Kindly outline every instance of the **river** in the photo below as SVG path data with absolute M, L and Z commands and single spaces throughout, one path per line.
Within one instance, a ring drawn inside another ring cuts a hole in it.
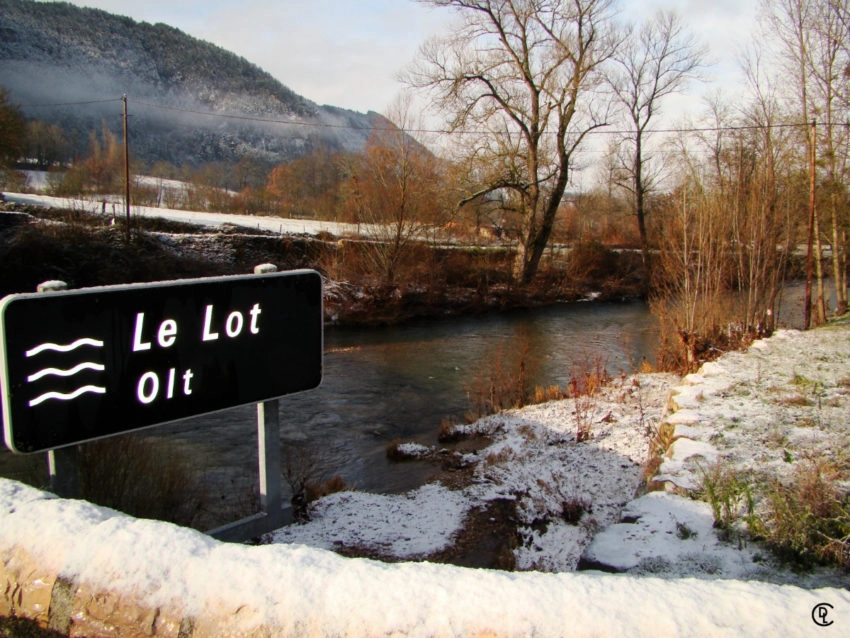
M 467 391 L 503 362 L 513 361 L 514 370 L 521 352 L 532 384 L 567 386 L 573 368 L 600 363 L 612 374 L 631 371 L 643 356 L 652 360 L 657 350 L 657 323 L 644 303 L 590 303 L 560 305 L 508 313 L 415 322 L 390 328 L 326 329 L 323 381 L 318 389 L 280 399 L 281 438 L 285 457 L 293 450 L 299 455 L 309 454 L 314 460 L 316 477 L 342 476 L 347 485 L 363 490 L 388 493 L 405 491 L 423 483 L 436 469 L 426 462 L 396 464 L 386 459 L 386 444 L 397 438 L 433 445 L 443 418 L 461 420 L 471 406 Z M 246 406 L 149 429 L 144 434 L 190 454 L 225 500 L 233 498 L 232 492 L 244 492 L 256 479 L 256 407 Z M 6 452 L 0 453 L 0 475 L 17 474 Z
M 281 436 L 284 449 L 309 450 L 317 462 L 316 475 L 327 477 L 339 474 L 350 487 L 377 492 L 400 492 L 420 485 L 436 468 L 426 463 L 394 463 L 386 459 L 386 444 L 397 438 L 433 446 L 442 419 L 451 417 L 460 421 L 471 406 L 467 392 L 482 375 L 500 366 L 517 368 L 521 352 L 533 384 L 567 386 L 573 366 L 603 364 L 609 372 L 630 371 L 642 356 L 653 357 L 657 342 L 656 322 L 643 303 L 583 303 L 482 316 L 425 321 L 381 329 L 330 329 L 326 331 L 323 381 L 318 389 L 282 398 L 280 402 Z M 174 437 L 186 443 L 222 475 L 231 467 L 256 472 L 255 408 L 247 406 L 158 428 L 155 435 Z

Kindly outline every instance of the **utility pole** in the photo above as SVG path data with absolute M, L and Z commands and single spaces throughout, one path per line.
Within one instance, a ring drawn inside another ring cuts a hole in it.
M 123 135 L 124 157 L 124 196 L 126 215 L 126 240 L 129 245 L 130 239 L 130 182 L 129 159 L 128 134 L 128 103 L 126 94 L 122 95 L 123 110 Z
M 814 232 L 815 210 L 815 154 L 816 132 L 816 120 L 813 119 L 811 123 L 810 137 L 809 172 L 810 181 L 809 204 L 809 223 L 807 245 L 806 278 L 804 318 L 804 329 L 808 330 L 811 326 L 812 297 L 813 263 L 813 248 Z

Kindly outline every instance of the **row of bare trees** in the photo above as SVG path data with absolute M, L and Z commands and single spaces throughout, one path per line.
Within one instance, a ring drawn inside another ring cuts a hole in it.
M 745 84 L 736 104 L 717 98 L 707 104 L 706 118 L 679 126 L 683 133 L 663 138 L 652 131 L 666 98 L 701 76 L 708 54 L 673 13 L 659 13 L 639 26 L 622 28 L 613 17 L 614 3 L 604 0 L 420 0 L 427 4 L 455 9 L 461 18 L 453 32 L 423 45 L 419 61 L 404 77 L 410 85 L 425 91 L 453 134 L 454 166 L 465 166 L 463 204 L 488 197 L 513 219 L 520 239 L 513 275 L 524 284 L 533 279 L 587 141 L 615 128 L 623 131 L 610 137 L 607 165 L 608 193 L 625 199 L 637 225 L 649 291 L 682 340 L 692 363 L 701 347 L 772 330 L 788 264 L 807 242 L 813 285 L 813 322 L 824 322 L 827 312 L 823 255 L 828 253 L 836 312 L 847 311 L 846 255 L 848 142 L 850 138 L 850 3 L 846 0 L 763 0 L 760 32 L 743 58 Z

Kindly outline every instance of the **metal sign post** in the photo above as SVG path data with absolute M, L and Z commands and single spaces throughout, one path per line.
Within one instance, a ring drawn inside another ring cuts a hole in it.
M 273 399 L 257 403 L 257 428 L 259 491 L 261 512 L 257 514 L 214 529 L 207 533 L 221 540 L 238 541 L 258 537 L 282 526 L 284 518 L 282 506 L 281 487 L 279 400 Z M 255 274 L 274 272 L 278 269 L 272 264 L 264 264 L 254 267 Z
M 47 451 L 47 462 L 49 482 L 49 487 L 52 492 L 63 498 L 78 498 L 80 494 L 79 481 L 79 470 L 77 446 L 71 446 Z M 54 292 L 67 290 L 67 282 L 56 280 L 50 280 L 37 285 L 37 292 L 42 293 Z
M 281 518 L 281 486 L 279 403 L 278 399 L 273 399 L 257 404 L 257 424 L 260 502 L 264 512 L 271 518 L 276 519 Z M 255 267 L 254 274 L 261 274 L 278 271 L 274 264 L 263 264 Z

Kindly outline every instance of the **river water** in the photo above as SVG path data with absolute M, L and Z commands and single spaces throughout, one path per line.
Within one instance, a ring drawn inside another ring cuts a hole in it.
M 427 463 L 393 463 L 386 459 L 386 444 L 397 438 L 433 446 L 441 421 L 446 417 L 461 420 L 471 406 L 468 392 L 479 378 L 502 366 L 516 371 L 521 353 L 531 381 L 539 385 L 568 385 L 572 367 L 602 364 L 611 374 L 629 370 L 644 356 L 653 357 L 657 342 L 656 322 L 643 303 L 584 303 L 491 315 L 417 322 L 402 326 L 377 329 L 330 329 L 326 331 L 323 381 L 318 389 L 280 399 L 281 438 L 284 449 L 309 450 L 316 458 L 318 476 L 341 475 L 346 484 L 366 491 L 399 492 L 419 485 L 435 468 Z M 192 452 L 223 472 L 232 467 L 256 472 L 256 416 L 254 407 L 243 407 L 158 428 L 155 435 L 174 437 L 191 446 Z

